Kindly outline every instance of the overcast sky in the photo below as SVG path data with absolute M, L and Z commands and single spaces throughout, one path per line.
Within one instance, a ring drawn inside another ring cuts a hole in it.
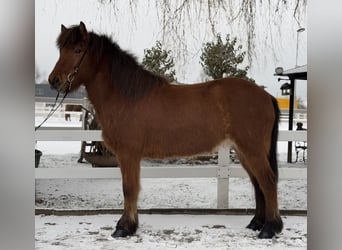
M 58 51 L 55 44 L 56 39 L 60 31 L 60 24 L 68 25 L 78 24 L 81 20 L 86 24 L 88 30 L 110 35 L 122 48 L 131 52 L 141 61 L 144 49 L 154 47 L 156 40 L 162 39 L 162 29 L 159 23 L 158 14 L 153 0 L 137 1 L 136 12 L 133 17 L 128 1 L 117 0 L 116 10 L 112 5 L 102 4 L 95 0 L 35 0 L 35 44 L 36 65 L 41 75 L 40 80 L 45 80 L 53 68 L 58 58 Z M 280 86 L 283 82 L 278 83 L 277 77 L 273 76 L 275 67 L 281 66 L 285 69 L 293 68 L 296 63 L 296 52 L 298 24 L 291 18 L 291 11 L 288 11 L 288 21 L 264 27 L 257 31 L 256 35 L 267 32 L 261 29 L 280 29 L 283 34 L 271 37 L 274 47 L 267 47 L 257 43 L 256 56 L 249 71 L 249 76 L 254 79 L 258 84 L 267 86 L 267 91 L 276 96 L 280 96 Z M 186 63 L 180 61 L 175 58 L 177 79 L 179 82 L 188 83 L 200 82 L 203 78 L 203 73 L 199 62 L 200 52 L 203 43 L 213 39 L 212 35 L 208 30 L 209 25 L 205 25 L 207 20 L 203 19 L 191 26 L 184 40 L 187 45 L 188 55 L 185 59 Z M 299 42 L 298 65 L 307 64 L 307 33 L 305 31 L 299 34 Z M 237 36 L 242 43 L 245 41 L 239 28 L 228 28 L 223 21 L 217 20 L 217 30 L 221 32 L 223 38 L 227 32 L 233 36 Z M 306 81 L 298 81 L 296 92 L 302 100 L 307 100 L 306 87 Z M 172 41 L 168 40 L 165 45 L 172 49 Z M 306 27 L 306 22 L 300 25 Z

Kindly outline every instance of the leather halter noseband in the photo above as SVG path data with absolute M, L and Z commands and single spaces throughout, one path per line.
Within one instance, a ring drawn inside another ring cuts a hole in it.
M 69 86 L 68 90 L 72 89 L 71 88 L 72 83 L 75 77 L 75 76 L 78 72 L 81 64 L 84 59 L 88 49 L 88 47 L 87 47 L 83 54 L 78 63 L 74 68 L 73 72 L 72 72 L 67 75 L 67 79 L 66 84 L 69 84 Z

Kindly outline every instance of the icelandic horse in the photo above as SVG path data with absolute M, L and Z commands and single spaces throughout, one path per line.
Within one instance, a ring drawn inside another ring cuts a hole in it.
M 278 131 L 279 111 L 276 99 L 255 84 L 238 78 L 227 78 L 189 85 L 172 85 L 165 78 L 145 70 L 131 54 L 123 50 L 106 35 L 99 35 L 93 32 L 88 32 L 84 23 L 79 24 L 66 28 L 63 24 L 57 40 L 60 56 L 53 70 L 49 76 L 49 82 L 53 88 L 63 93 L 76 90 L 82 84 L 86 87 L 89 99 L 93 105 L 102 128 L 102 136 L 105 144 L 117 157 L 121 170 L 124 199 L 124 211 L 116 226 L 113 237 L 124 237 L 135 234 L 138 227 L 137 203 L 140 186 L 140 159 L 145 158 L 164 158 L 176 156 L 188 156 L 212 151 L 221 146 L 233 145 L 242 165 L 248 174 L 255 190 L 256 208 L 255 215 L 247 227 L 253 230 L 260 230 L 258 238 L 271 238 L 282 230 L 283 225 L 278 208 L 277 189 L 278 171 L 276 153 Z
M 82 111 L 82 107 L 81 105 L 73 104 L 68 104 L 66 105 L 65 106 L 65 111 L 68 112 L 72 111 L 75 112 L 80 112 Z M 71 115 L 70 113 L 66 113 L 65 116 L 65 120 L 67 121 L 71 121 Z M 82 121 L 82 115 L 80 115 L 79 121 Z

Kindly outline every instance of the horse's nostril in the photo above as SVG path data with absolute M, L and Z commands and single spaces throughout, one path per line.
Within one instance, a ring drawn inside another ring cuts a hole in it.
M 57 76 L 53 78 L 53 82 L 54 84 L 58 84 L 59 82 L 59 77 Z
M 56 76 L 52 78 L 51 77 L 48 79 L 50 84 L 51 85 L 55 88 L 57 88 L 60 82 L 60 80 L 58 76 Z

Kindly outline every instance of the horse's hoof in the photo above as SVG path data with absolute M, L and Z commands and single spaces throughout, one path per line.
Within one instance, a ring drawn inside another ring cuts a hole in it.
M 256 222 L 251 222 L 246 228 L 250 229 L 254 231 L 257 231 L 262 229 L 263 225 L 262 224 L 254 223 Z
M 272 237 L 276 234 L 272 231 L 265 231 L 263 230 L 259 233 L 258 238 L 261 239 L 269 239 L 274 238 Z
M 121 238 L 129 236 L 130 234 L 127 230 L 121 229 L 119 228 L 115 230 L 115 231 L 111 236 L 114 238 L 118 238 L 122 237 Z
M 272 228 L 271 224 L 265 223 L 264 227 L 262 228 L 260 234 L 259 232 L 258 238 L 263 239 L 269 239 L 273 238 L 273 237 L 275 234 L 274 230 Z
M 251 229 L 254 231 L 261 230 L 263 226 L 263 222 L 262 224 L 259 220 L 258 222 L 254 217 L 249 224 L 248 224 L 246 228 Z

